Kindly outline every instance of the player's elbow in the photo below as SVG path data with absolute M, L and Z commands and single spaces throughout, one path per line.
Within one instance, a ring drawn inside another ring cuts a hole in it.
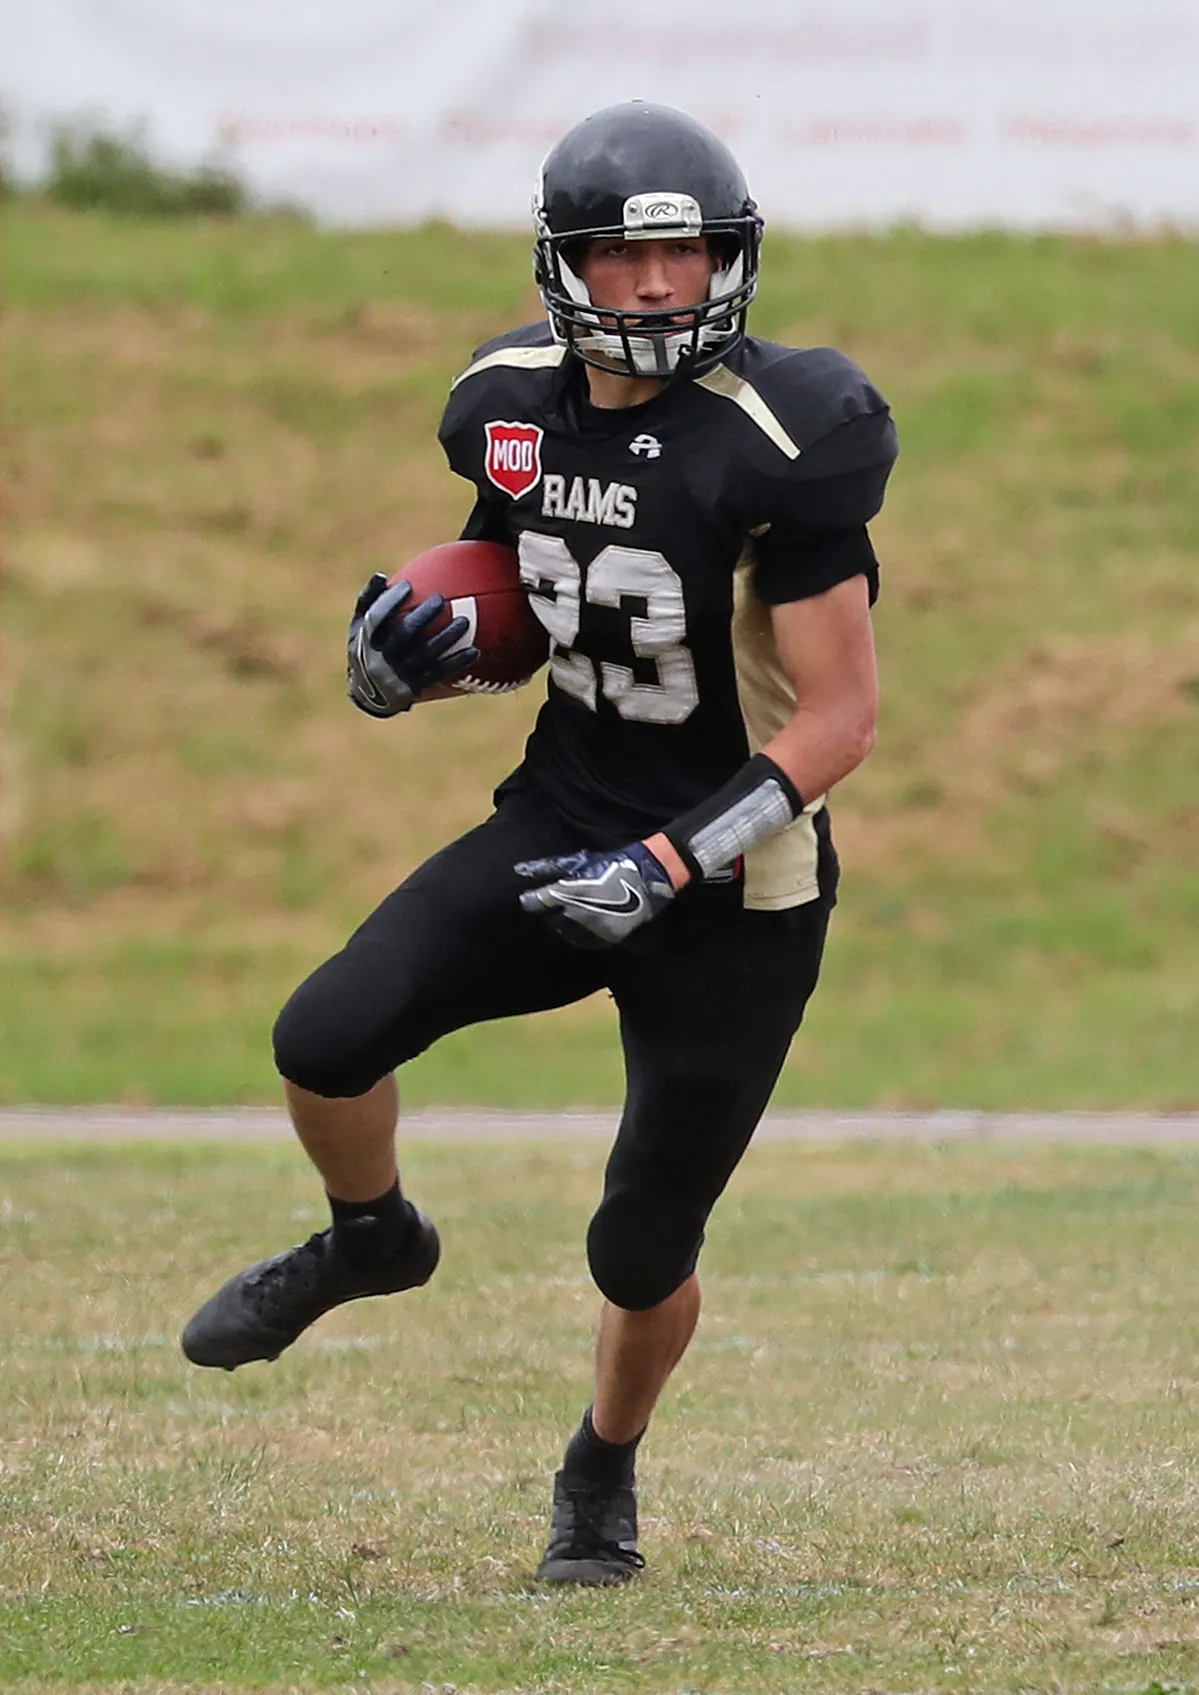
M 842 736 L 842 750 L 845 774 L 855 769 L 865 761 L 875 747 L 877 738 L 877 712 L 874 703 L 862 703 L 847 713 L 843 721 Z

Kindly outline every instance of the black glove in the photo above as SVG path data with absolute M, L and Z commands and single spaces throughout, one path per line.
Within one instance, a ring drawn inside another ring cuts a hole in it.
M 347 677 L 349 696 L 356 706 L 375 718 L 388 718 L 409 709 L 421 692 L 469 668 L 480 655 L 474 646 L 456 646 L 470 626 L 465 616 L 454 617 L 445 629 L 426 639 L 423 633 L 445 608 L 445 598 L 434 594 L 401 617 L 395 614 L 412 596 L 411 584 L 401 580 L 389 587 L 386 577 L 376 572 L 360 593 L 349 628 Z
M 523 911 L 543 915 L 564 938 L 582 947 L 595 948 L 624 943 L 634 932 L 665 909 L 676 894 L 664 867 L 642 841 L 616 851 L 579 853 L 518 863 L 514 868 L 521 877 L 549 880 L 519 896 Z

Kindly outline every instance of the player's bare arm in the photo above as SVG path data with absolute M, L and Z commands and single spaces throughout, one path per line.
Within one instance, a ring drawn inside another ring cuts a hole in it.
M 772 607 L 771 621 L 780 658 L 797 696 L 795 710 L 786 727 L 762 750 L 782 768 L 805 797 L 823 795 L 860 765 L 874 747 L 878 708 L 878 680 L 868 586 L 864 576 L 854 576 L 818 596 Z
M 766 744 L 762 752 L 783 771 L 802 797 L 823 797 L 862 763 L 874 747 L 878 705 L 878 679 L 868 585 L 865 578 L 858 575 L 817 596 L 772 608 L 771 621 L 782 665 L 796 693 L 795 711 L 783 730 Z M 659 832 L 644 844 L 663 864 L 676 891 L 690 879 L 689 869 L 667 835 Z

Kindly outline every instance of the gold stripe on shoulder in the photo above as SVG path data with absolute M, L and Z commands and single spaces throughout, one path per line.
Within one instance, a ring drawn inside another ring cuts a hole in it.
M 693 380 L 710 392 L 731 400 L 742 409 L 782 453 L 789 459 L 793 460 L 800 456 L 800 448 L 787 433 L 777 417 L 749 382 L 739 377 L 723 363 Z
M 525 369 L 553 368 L 561 364 L 566 352 L 565 345 L 546 347 L 519 347 L 501 348 L 479 359 L 458 376 L 451 385 L 451 391 L 469 377 L 491 368 L 506 367 Z

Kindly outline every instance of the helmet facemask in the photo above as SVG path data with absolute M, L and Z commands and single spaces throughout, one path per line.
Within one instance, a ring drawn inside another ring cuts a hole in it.
M 622 224 L 558 233 L 548 227 L 540 196 L 535 206 L 538 233 L 535 249 L 535 272 L 554 336 L 587 363 L 621 375 L 660 378 L 696 374 L 716 364 L 745 333 L 747 309 L 757 290 L 757 257 L 762 225 L 752 201 L 747 203 L 742 216 L 704 222 L 697 202 L 689 195 L 663 191 L 632 196 L 625 203 Z M 702 233 L 726 261 L 711 274 L 707 300 L 689 308 L 656 311 L 598 308 L 572 262 L 591 240 L 693 239 Z

